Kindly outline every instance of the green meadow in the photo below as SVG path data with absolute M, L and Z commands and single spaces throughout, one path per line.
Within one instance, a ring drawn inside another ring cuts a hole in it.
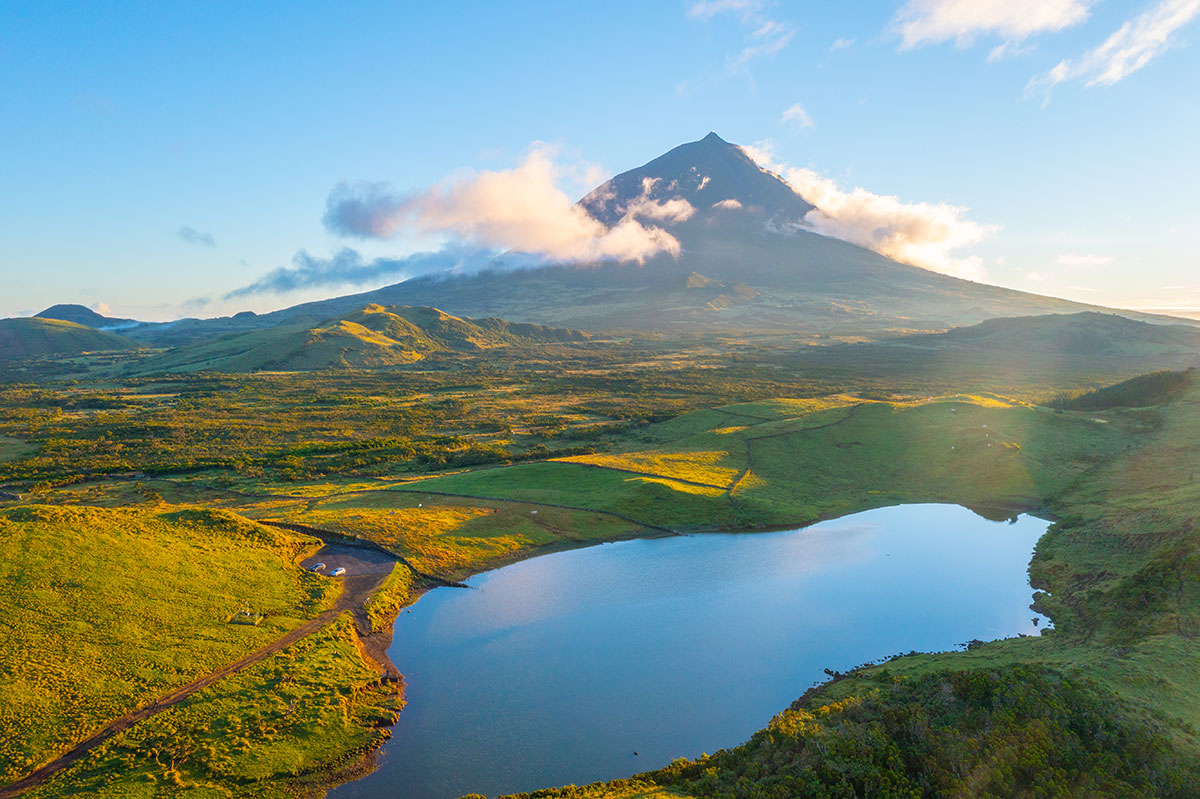
M 120 378 L 107 385 L 0 386 L 0 472 L 22 495 L 0 505 L 4 613 L 14 622 L 0 651 L 0 762 L 6 780 L 18 778 L 111 720 L 276 639 L 332 603 L 330 583 L 295 566 L 317 540 L 254 522 L 277 521 L 372 540 L 405 559 L 367 602 L 362 623 L 379 633 L 426 588 L 543 552 L 627 537 L 707 530 L 775 529 L 903 502 L 955 502 L 996 518 L 1032 511 L 1054 521 L 1030 565 L 1038 609 L 1055 621 L 1041 637 L 974 644 L 964 652 L 908 656 L 842 675 L 802 698 L 745 746 L 608 785 L 549 790 L 544 795 L 582 797 L 923 795 L 1186 796 L 1187 762 L 1200 761 L 1200 648 L 1200 543 L 1192 524 L 1200 514 L 1200 389 L 1190 375 L 1147 378 L 1089 394 L 1084 379 L 1001 394 L 886 390 L 886 380 L 862 375 L 831 378 L 740 364 L 648 373 L 616 364 L 600 378 L 594 352 L 569 371 L 493 373 L 451 358 L 421 372 Z M 378 646 L 346 618 L 115 736 L 31 796 L 286 796 L 317 792 L 359 767 L 401 704 L 394 687 L 379 682 Z M 246 601 L 266 618 L 258 628 L 226 623 Z
M 272 641 L 333 601 L 334 584 L 298 569 L 293 561 L 320 546 L 314 539 L 264 527 L 227 512 L 181 510 L 158 513 L 73 507 L 27 506 L 0 511 L 0 611 L 5 621 L 4 645 L 0 653 L 0 778 L 10 781 L 119 716 Z M 258 626 L 230 624 L 228 619 L 246 604 L 265 618 Z

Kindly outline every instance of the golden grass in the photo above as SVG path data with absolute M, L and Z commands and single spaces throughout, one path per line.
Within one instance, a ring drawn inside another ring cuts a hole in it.
M 733 481 L 741 471 L 740 467 L 730 464 L 732 457 L 730 452 L 716 450 L 688 452 L 636 452 L 620 454 L 599 454 L 575 456 L 555 460 L 570 463 L 578 463 L 639 473 L 651 476 L 696 482 L 725 487 Z

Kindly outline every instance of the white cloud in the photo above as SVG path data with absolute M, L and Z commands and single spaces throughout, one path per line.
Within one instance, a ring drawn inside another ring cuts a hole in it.
M 815 126 L 813 119 L 806 110 L 800 103 L 795 103 L 784 111 L 780 119 L 781 123 L 793 125 L 802 128 L 811 128 Z
M 729 198 L 713 204 L 712 208 L 716 209 L 731 210 L 737 210 L 743 207 L 742 203 L 736 199 L 732 198 Z
M 614 226 L 606 227 L 573 202 L 556 184 L 569 170 L 555 163 L 553 149 L 539 143 L 534 145 L 523 162 L 514 169 L 468 173 L 408 195 L 396 195 L 382 183 L 338 184 L 328 198 L 325 224 L 332 232 L 365 238 L 389 238 L 403 231 L 427 234 L 446 234 L 471 247 L 513 249 L 563 261 L 614 259 L 640 262 L 659 253 L 679 254 L 679 241 L 662 229 L 638 220 L 679 221 L 695 211 L 685 200 L 654 202 L 645 197 L 637 199 Z
M 773 57 L 788 46 L 795 34 L 795 30 L 790 25 L 772 20 L 765 20 L 750 34 L 748 43 L 737 55 L 728 60 L 729 71 L 737 73 L 744 72 L 748 63 L 756 59 Z
M 622 210 L 624 218 L 676 223 L 685 221 L 693 215 L 696 209 L 686 200 L 681 198 L 671 198 L 664 200 L 653 200 L 650 196 L 660 179 L 646 177 L 642 183 L 642 195 L 627 203 Z
M 901 50 L 954 40 L 957 47 L 969 47 L 979 35 L 995 36 L 1018 42 L 1032 35 L 1062 30 L 1085 21 L 1095 0 L 909 0 L 892 23 L 902 37 Z
M 1200 14 L 1200 0 L 1161 0 L 1158 4 L 1133 19 L 1128 20 L 1102 44 L 1075 60 L 1063 60 L 1046 73 L 1031 79 L 1026 89 L 1027 96 L 1039 90 L 1043 91 L 1047 100 L 1052 89 L 1059 84 L 1073 80 L 1082 80 L 1087 87 L 1112 85 L 1144 67 L 1173 44 L 1172 37 Z
M 981 224 L 965 218 L 966 208 L 943 203 L 908 203 L 895 196 L 878 195 L 861 188 L 845 191 L 834 182 L 810 169 L 772 163 L 770 147 L 761 144 L 745 149 L 752 158 L 781 175 L 799 195 L 816 207 L 803 218 L 802 226 L 815 232 L 852 242 L 903 262 L 933 271 L 973 280 L 982 280 L 985 275 L 982 259 L 977 256 L 959 256 L 954 253 L 991 237 L 999 230 L 998 226 Z
M 839 37 L 829 46 L 828 51 L 833 52 L 849 48 L 856 42 L 856 38 L 852 37 L 851 38 Z
M 1016 40 L 1008 40 L 994 47 L 989 53 L 987 60 L 990 64 L 1008 58 L 1026 55 L 1036 50 L 1036 45 L 1023 43 Z
M 744 16 L 753 15 L 761 11 L 764 6 L 763 0 L 699 0 L 688 8 L 687 15 L 689 17 L 706 19 L 722 13 L 731 12 L 740 14 Z
M 1073 252 L 1069 252 L 1058 255 L 1054 260 L 1056 264 L 1068 267 L 1099 267 L 1109 265 L 1115 262 L 1115 257 L 1111 256 L 1104 256 L 1093 254 L 1081 254 Z
M 732 74 L 740 74 L 749 78 L 748 65 L 754 60 L 773 57 L 787 47 L 795 36 L 796 30 L 791 24 L 774 19 L 763 12 L 768 3 L 763 0 L 699 0 L 688 7 L 687 14 L 688 18 L 708 19 L 724 13 L 733 13 L 739 15 L 741 24 L 750 28 L 743 47 L 737 54 L 726 56 L 726 70 Z
M 99 301 L 90 306 L 90 309 L 103 316 L 109 316 L 111 313 L 111 308 L 106 302 Z

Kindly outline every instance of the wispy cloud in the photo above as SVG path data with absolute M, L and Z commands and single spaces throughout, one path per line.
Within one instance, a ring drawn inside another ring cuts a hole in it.
M 769 143 L 745 148 L 755 160 L 780 174 L 804 199 L 815 206 L 802 220 L 802 226 L 815 232 L 852 242 L 903 262 L 933 271 L 973 280 L 982 280 L 985 275 L 982 259 L 977 256 L 959 256 L 956 252 L 979 243 L 998 232 L 999 226 L 978 223 L 966 218 L 967 208 L 944 203 L 906 202 L 895 196 L 879 195 L 858 187 L 847 192 L 834 181 L 811 170 L 772 162 Z
M 814 121 L 810 115 L 800 103 L 795 103 L 784 111 L 780 119 L 780 123 L 790 125 L 800 128 L 813 128 L 815 125 Z
M 831 52 L 835 52 L 853 47 L 857 39 L 853 37 L 848 38 L 844 37 L 840 37 L 833 42 L 832 42 L 828 49 Z
M 688 17 L 707 19 L 719 14 L 733 12 L 745 16 L 759 14 L 765 6 L 764 0 L 698 0 L 688 8 L 687 13 Z
M 1015 57 L 1029 54 L 1036 50 L 1036 45 L 1017 40 L 1008 40 L 994 47 L 989 53 L 986 60 L 990 63 L 994 63 L 1007 58 Z
M 182 226 L 176 231 L 175 235 L 184 242 L 195 245 L 209 247 L 215 247 L 215 241 L 212 235 L 190 226 Z
M 1044 93 L 1044 101 L 1048 101 L 1050 92 L 1056 86 L 1067 81 L 1082 80 L 1087 87 L 1112 85 L 1146 66 L 1149 62 L 1172 46 L 1177 32 L 1200 15 L 1200 0 L 1161 0 L 1156 5 L 1126 22 L 1099 46 L 1087 52 L 1077 59 L 1062 60 L 1049 71 L 1030 80 L 1026 88 L 1026 96 L 1040 91 Z
M 680 244 L 669 232 L 642 220 L 656 221 L 677 216 L 681 209 L 654 208 L 649 200 L 635 205 L 613 226 L 605 227 L 557 187 L 558 181 L 568 170 L 555 162 L 553 149 L 539 143 L 534 145 L 523 162 L 514 169 L 473 173 L 449 179 L 427 189 L 400 195 L 381 183 L 338 184 L 328 197 L 324 223 L 332 233 L 363 238 L 389 238 L 402 231 L 449 235 L 464 246 L 485 249 L 512 249 L 541 255 L 554 260 L 574 262 L 612 259 L 640 262 L 659 253 L 679 254 Z
M 366 262 L 356 250 L 346 248 L 329 258 L 313 257 L 303 250 L 296 253 L 290 267 L 279 267 L 250 284 L 227 293 L 223 299 L 229 300 L 270 293 L 285 294 L 304 289 L 353 286 L 376 284 L 392 280 L 396 282 L 422 274 L 448 271 L 473 272 L 497 263 L 496 251 L 465 248 L 450 248 L 435 252 L 423 252 L 399 258 L 379 258 Z
M 747 74 L 747 67 L 750 62 L 763 58 L 772 58 L 788 46 L 795 35 L 795 30 L 791 25 L 773 20 L 765 20 L 752 31 L 744 48 L 727 62 L 729 70 L 734 73 Z
M 791 43 L 796 31 L 793 25 L 776 19 L 765 13 L 770 4 L 761 0 L 699 0 L 688 7 L 687 17 L 707 20 L 722 14 L 734 14 L 738 16 L 742 25 L 749 29 L 741 51 L 726 56 L 726 68 L 729 73 L 742 75 L 751 80 L 748 65 L 755 60 L 774 57 Z
M 1069 252 L 1058 255 L 1054 260 L 1056 264 L 1068 267 L 1100 267 L 1109 265 L 1115 262 L 1115 257 L 1111 256 L 1105 256 L 1094 254 L 1082 254 L 1073 252 Z
M 1022 40 L 1037 34 L 1060 31 L 1078 24 L 1087 19 L 1096 0 L 909 0 L 893 21 L 893 27 L 901 36 L 901 50 L 953 40 L 958 48 L 970 47 L 978 37 L 985 35 L 1004 39 L 1001 49 L 992 50 L 993 60 L 1011 52 Z

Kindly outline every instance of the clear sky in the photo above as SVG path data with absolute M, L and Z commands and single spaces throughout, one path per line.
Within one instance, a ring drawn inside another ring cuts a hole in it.
M 366 258 L 397 257 L 455 242 L 452 232 L 399 230 L 382 240 L 349 239 L 323 222 L 327 200 L 340 181 L 382 181 L 400 194 L 521 164 L 537 141 L 550 144 L 558 188 L 577 199 L 597 181 L 713 131 L 730 141 L 770 151 L 775 168 L 831 179 L 848 225 L 864 207 L 907 213 L 912 244 L 971 260 L 987 282 L 1098 303 L 1139 308 L 1200 309 L 1200 0 L 890 0 L 844 3 L 691 0 L 575 2 L 80 2 L 5 0 L 0 10 L 0 315 L 28 314 L 60 301 L 107 308 L 112 315 L 156 319 L 270 309 L 379 284 L 227 295 L 292 262 L 301 249 L 319 260 L 351 246 Z M 911 226 L 929 212 L 929 230 Z

